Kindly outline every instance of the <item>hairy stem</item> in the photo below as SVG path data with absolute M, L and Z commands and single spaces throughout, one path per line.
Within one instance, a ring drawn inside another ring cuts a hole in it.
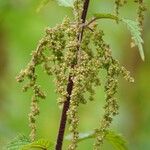
M 71 96 L 72 91 L 73 87 L 73 82 L 71 78 L 71 76 L 69 76 L 67 88 L 68 97 L 67 97 L 65 102 L 64 103 L 64 104 L 61 116 L 59 129 L 57 139 L 55 150 L 62 150 L 62 148 L 64 136 L 66 126 L 67 116 L 67 112 L 69 108 Z M 81 15 L 82 23 L 85 23 L 88 9 L 90 0 L 85 0 L 84 2 L 82 16 Z M 84 30 L 84 26 L 83 25 L 81 32 L 82 33 L 79 33 L 78 39 L 80 43 L 81 43 L 83 35 Z M 81 47 L 78 47 L 78 52 L 80 48 Z M 71 66 L 74 67 L 74 66 L 75 65 Z

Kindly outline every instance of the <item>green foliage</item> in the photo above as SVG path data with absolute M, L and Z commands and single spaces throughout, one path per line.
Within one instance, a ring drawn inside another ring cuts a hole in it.
M 26 145 L 20 150 L 24 150 L 35 149 L 42 150 L 48 150 L 48 148 L 52 148 L 54 144 L 48 141 L 49 140 L 42 139 L 40 139 L 36 141 Z
M 131 34 L 133 42 L 132 42 L 131 46 L 134 47 L 132 46 L 137 46 L 141 57 L 144 62 L 145 57 L 144 54 L 143 45 L 142 45 L 144 42 L 141 36 L 141 27 L 140 27 L 138 22 L 136 21 L 131 20 L 122 18 L 119 18 L 118 16 L 110 14 L 105 14 L 98 13 L 94 14 L 95 19 L 110 19 L 118 21 L 116 22 L 120 21 L 126 24 Z
M 30 143 L 29 137 L 28 139 L 27 137 L 23 135 L 20 135 L 18 136 L 7 144 L 5 149 L 8 150 L 21 150 L 23 147 L 24 146 Z
M 141 37 L 141 28 L 139 27 L 139 23 L 138 22 L 127 19 L 122 19 L 122 21 L 126 24 L 128 28 L 131 33 L 132 38 L 133 42 L 132 46 L 137 46 L 139 50 L 140 55 L 143 61 L 144 61 L 145 58 L 142 44 L 144 43 L 142 38 Z
M 39 113 L 39 98 L 45 99 L 45 95 L 41 89 L 40 85 L 38 83 L 38 77 L 37 66 L 41 65 L 46 73 L 50 76 L 55 75 L 56 91 L 59 95 L 58 103 L 61 105 L 65 104 L 66 100 L 70 103 L 63 106 L 66 110 L 65 115 L 62 115 L 61 121 L 66 122 L 66 116 L 70 125 L 68 130 L 72 133 L 71 142 L 67 150 L 76 150 L 78 142 L 90 138 L 95 138 L 94 146 L 94 150 L 98 150 L 102 145 L 104 140 L 108 141 L 118 150 L 127 150 L 124 139 L 120 135 L 108 130 L 113 120 L 114 116 L 118 115 L 118 110 L 119 108 L 117 100 L 115 96 L 118 88 L 118 79 L 119 75 L 123 75 L 126 80 L 132 83 L 134 80 L 130 75 L 130 73 L 113 57 L 110 45 L 105 42 L 103 30 L 99 30 L 96 23 L 90 26 L 90 24 L 98 19 L 112 19 L 117 22 L 124 22 L 127 26 L 131 33 L 134 45 L 138 46 L 142 58 L 144 61 L 144 54 L 142 45 L 143 41 L 141 37 L 141 30 L 138 23 L 127 19 L 122 19 L 118 17 L 118 12 L 120 4 L 117 6 L 116 15 L 108 14 L 95 14 L 95 18 L 86 24 L 86 14 L 89 5 L 81 0 L 57 0 L 59 5 L 67 7 L 73 7 L 74 21 L 66 17 L 62 24 L 58 25 L 53 28 L 47 28 L 45 35 L 39 42 L 36 49 L 32 54 L 32 58 L 25 69 L 21 71 L 17 78 L 18 82 L 29 80 L 23 87 L 23 91 L 27 91 L 30 87 L 33 91 L 33 94 L 31 104 L 31 111 L 29 115 L 29 125 L 31 129 L 30 135 L 31 141 L 35 141 L 24 146 L 21 150 L 36 149 L 43 149 L 47 150 L 52 145 L 47 141 L 42 139 L 35 142 L 36 132 L 36 118 Z M 105 99 L 106 102 L 104 106 L 104 114 L 97 129 L 93 133 L 83 134 L 79 134 L 78 130 L 79 119 L 78 108 L 81 103 L 86 104 L 88 100 L 93 100 L 94 98 L 96 86 L 101 86 L 101 78 L 99 77 L 99 73 L 102 69 L 106 71 L 106 81 L 104 85 Z M 40 8 L 46 5 L 50 1 L 46 0 L 42 0 Z M 65 126 L 60 126 L 60 131 L 64 131 Z M 85 96 L 88 92 L 90 95 L 88 98 Z M 78 140 L 78 133 L 80 138 Z M 59 133 L 58 138 L 59 140 Z
M 119 18 L 115 15 L 107 13 L 96 13 L 92 15 L 97 19 L 109 19 L 118 20 Z
M 128 150 L 128 148 L 127 148 L 125 139 L 119 134 L 117 134 L 113 131 L 108 131 L 107 135 L 106 136 L 106 140 L 112 144 L 116 150 Z
M 95 132 L 93 131 L 85 133 L 79 133 L 79 137 L 78 142 L 80 142 L 88 139 L 95 138 Z M 66 136 L 65 139 L 70 141 L 72 139 L 72 135 L 70 134 Z
M 31 149 L 32 150 L 36 149 L 41 150 L 48 150 L 48 148 L 52 148 L 54 144 L 49 141 L 44 139 L 40 139 L 36 141 L 32 142 L 31 143 L 30 139 L 23 135 L 20 135 L 18 136 L 9 143 L 6 145 L 5 150 L 27 150 Z
M 59 5 L 67 7 L 73 7 L 74 0 L 57 0 L 59 4 Z
M 73 7 L 74 0 L 56 0 L 60 6 L 69 7 Z M 41 9 L 42 9 L 51 1 L 49 0 L 41 0 L 40 3 L 37 8 L 36 11 L 37 12 L 41 11 Z
M 105 139 L 107 141 L 112 144 L 115 149 L 116 150 L 128 150 L 128 148 L 127 148 L 125 139 L 120 135 L 116 133 L 113 131 L 107 131 L 107 133 Z M 90 131 L 92 132 L 84 133 L 79 133 L 79 137 L 78 142 L 80 142 L 84 141 L 88 139 L 95 138 L 96 135 L 94 131 Z M 71 140 L 72 139 L 72 135 L 67 135 L 65 139 L 67 140 Z

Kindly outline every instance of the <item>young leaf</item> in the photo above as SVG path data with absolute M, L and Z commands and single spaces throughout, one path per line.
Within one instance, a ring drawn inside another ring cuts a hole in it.
M 144 61 L 145 57 L 144 54 L 143 45 L 142 44 L 144 43 L 142 38 L 141 37 L 141 28 L 139 26 L 138 22 L 127 19 L 122 19 L 122 20 L 127 26 L 127 27 L 131 33 L 132 38 L 133 42 L 132 46 L 137 46 L 139 50 L 140 55 L 143 61 Z
M 49 141 L 44 139 L 39 139 L 41 140 L 38 140 L 29 144 L 25 145 L 21 150 L 28 150 L 34 148 L 41 150 L 49 150 L 47 149 L 54 146 L 54 144 L 50 142 Z
M 67 7 L 73 7 L 74 0 L 57 0 L 59 4 L 59 5 Z
M 22 135 L 18 135 L 18 136 L 7 144 L 5 149 L 8 150 L 21 150 L 23 146 L 29 144 L 30 142 L 29 138 L 25 137 L 27 136 Z
M 36 12 L 42 11 L 40 10 L 44 8 L 42 7 L 44 7 L 48 4 L 50 0 L 41 0 L 41 1 L 36 10 Z
M 105 139 L 107 141 L 111 143 L 115 149 L 116 150 L 128 150 L 127 145 L 126 147 L 126 142 L 122 136 L 115 133 L 116 132 L 111 131 L 107 131 L 107 133 Z M 80 142 L 88 139 L 95 138 L 95 136 L 96 136 L 94 131 L 90 131 L 92 132 L 84 133 L 79 133 L 79 137 L 78 142 Z M 70 135 L 66 136 L 67 141 L 68 140 L 71 140 L 72 139 L 72 135 Z

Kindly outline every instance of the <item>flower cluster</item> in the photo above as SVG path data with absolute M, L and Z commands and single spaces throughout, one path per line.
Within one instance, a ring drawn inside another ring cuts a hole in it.
M 104 37 L 103 31 L 97 31 L 95 30 L 93 41 L 94 41 L 97 51 L 98 58 L 100 61 L 102 65 L 101 64 L 101 69 L 107 70 L 106 71 L 107 73 L 105 86 L 105 90 L 106 98 L 105 96 L 106 103 L 104 107 L 105 110 L 104 115 L 101 121 L 98 129 L 96 129 L 96 141 L 94 145 L 94 149 L 97 150 L 99 149 L 101 144 L 102 144 L 105 137 L 107 128 L 109 127 L 112 121 L 113 117 L 114 116 L 118 114 L 118 108 L 119 108 L 115 95 L 117 91 L 118 83 L 118 77 L 121 73 L 122 74 L 124 78 L 130 82 L 134 82 L 134 80 L 130 75 L 128 71 L 123 67 L 121 67 L 119 63 L 112 55 L 111 50 L 108 44 L 107 45 L 103 39 L 103 35 Z
M 144 16 L 144 12 L 146 11 L 146 7 L 144 1 L 145 0 L 135 0 L 135 3 L 138 3 L 138 12 L 137 10 L 138 16 L 138 21 L 140 26 L 142 27 L 143 26 Z
M 36 69 L 36 65 L 37 66 L 42 63 L 45 59 L 44 56 L 43 51 L 47 43 L 47 39 L 46 41 L 44 37 L 39 43 L 34 53 L 33 51 L 31 62 L 30 60 L 29 64 L 28 64 L 26 69 L 21 71 L 17 78 L 16 78 L 18 82 L 23 82 L 25 79 L 26 78 L 30 81 L 23 86 L 23 91 L 25 92 L 30 88 L 32 88 L 34 94 L 32 98 L 31 107 L 31 111 L 29 115 L 29 125 L 31 128 L 31 130 L 30 137 L 33 142 L 35 140 L 36 124 L 35 126 L 36 117 L 39 113 L 39 109 L 38 104 L 39 100 L 37 99 L 41 98 L 43 99 L 45 98 L 45 94 L 44 93 L 41 89 L 39 85 L 38 85 L 36 81 L 37 77 L 36 72 L 35 74 Z
M 26 81 L 28 79 L 27 83 L 23 87 L 23 91 L 27 91 L 30 87 L 33 91 L 33 94 L 31 104 L 31 111 L 29 114 L 29 125 L 31 129 L 30 137 L 33 142 L 35 140 L 36 124 L 36 118 L 39 113 L 39 108 L 38 104 L 39 102 L 39 98 L 45 99 L 45 95 L 38 84 L 37 81 L 36 67 L 40 65 L 43 67 L 44 72 L 46 72 L 49 76 L 53 75 L 55 77 L 56 91 L 58 94 L 58 104 L 62 106 L 69 96 L 70 97 L 69 108 L 67 112 L 68 122 L 70 124 L 69 129 L 73 136 L 72 141 L 67 150 L 75 150 L 77 146 L 78 134 L 78 127 L 79 121 L 78 108 L 81 103 L 84 104 L 94 99 L 95 89 L 97 86 L 101 86 L 101 85 L 99 73 L 102 69 L 106 71 L 106 82 L 104 86 L 105 92 L 105 99 L 106 103 L 104 107 L 104 114 L 102 119 L 99 124 L 98 128 L 95 130 L 96 134 L 96 138 L 94 146 L 94 150 L 98 150 L 103 142 L 107 130 L 111 124 L 113 117 L 118 114 L 118 108 L 119 108 L 115 94 L 117 93 L 118 81 L 118 76 L 121 75 L 129 82 L 134 82 L 134 79 L 130 75 L 129 71 L 122 67 L 117 60 L 113 57 L 110 46 L 104 41 L 104 35 L 103 31 L 98 29 L 98 25 L 95 23 L 88 26 L 84 26 L 84 34 L 81 38 L 81 33 L 83 30 L 83 26 L 81 17 L 83 6 L 83 0 L 76 0 L 74 4 L 74 14 L 75 18 L 73 23 L 67 16 L 63 21 L 62 24 L 58 25 L 53 28 L 46 28 L 45 35 L 39 43 L 36 50 L 32 54 L 31 60 L 27 66 L 17 77 L 17 81 L 20 82 Z M 116 14 L 119 15 L 119 9 L 122 5 L 126 3 L 126 0 L 115 0 L 116 8 Z M 141 25 L 143 18 L 143 7 L 142 8 L 139 9 L 139 21 Z M 72 80 L 73 86 L 70 94 L 67 90 L 68 81 Z M 139 2 L 143 6 L 143 0 Z
M 72 80 L 74 84 L 73 86 L 72 95 L 71 93 L 70 107 L 67 114 L 68 114 L 68 120 L 70 124 L 70 128 L 69 129 L 73 134 L 73 139 L 72 143 L 69 147 L 69 150 L 73 150 L 75 149 L 77 145 L 76 144 L 78 137 L 78 133 L 77 129 L 79 121 L 79 119 L 77 115 L 78 109 L 78 107 L 80 103 L 85 104 L 87 103 L 87 99 L 85 99 L 85 94 L 88 92 L 90 96 L 89 95 L 89 100 L 93 100 L 94 91 L 93 87 L 95 87 L 95 85 L 100 85 L 100 80 L 99 82 L 98 74 L 100 66 L 100 61 L 94 55 L 94 51 L 92 51 L 91 46 L 90 48 L 92 32 L 86 29 L 84 32 L 84 36 L 82 42 L 80 46 L 80 55 L 78 55 L 78 57 L 80 61 L 72 69 Z
M 125 6 L 123 5 L 127 3 L 127 0 L 115 0 L 115 12 L 117 16 L 119 15 L 119 11 L 120 7 Z
M 73 9 L 74 13 L 74 18 L 79 24 L 81 21 L 81 17 L 83 9 L 83 0 L 75 0 L 74 3 L 74 8 L 73 6 L 74 11 Z

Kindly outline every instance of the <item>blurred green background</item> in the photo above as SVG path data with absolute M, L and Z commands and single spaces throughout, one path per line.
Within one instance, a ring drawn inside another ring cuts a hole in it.
M 16 82 L 15 77 L 21 69 L 25 67 L 31 57 L 30 54 L 36 47 L 39 40 L 44 34 L 44 29 L 48 26 L 52 27 L 61 22 L 66 15 L 72 17 L 72 13 L 71 9 L 58 6 L 56 2 L 52 1 L 37 14 L 36 10 L 39 4 L 40 0 L 0 0 L 0 149 L 10 140 L 20 133 L 28 136 L 29 132 L 27 115 L 30 110 L 30 98 L 33 92 L 22 93 L 21 89 L 21 85 Z M 150 1 L 147 0 L 148 11 L 146 12 L 146 16 L 143 33 L 144 47 L 146 58 L 145 62 L 141 61 L 137 48 L 130 48 L 130 43 L 131 41 L 130 34 L 124 25 L 117 25 L 111 21 L 106 20 L 99 22 L 99 27 L 105 31 L 105 38 L 112 47 L 113 55 L 129 70 L 130 70 L 135 79 L 135 84 L 130 84 L 120 78 L 120 82 L 119 91 L 117 96 L 120 104 L 120 114 L 115 118 L 112 126 L 110 127 L 115 131 L 124 135 L 128 142 L 129 150 L 150 150 L 150 50 L 149 52 L 150 44 Z M 55 86 L 52 78 L 47 77 L 46 74 L 42 74 L 42 71 L 39 67 L 39 81 L 43 88 L 47 93 L 47 99 L 40 103 L 41 114 L 37 121 L 38 127 L 38 137 L 46 138 L 55 141 L 58 129 L 61 110 L 57 107 L 56 100 L 57 96 L 55 93 Z M 86 106 L 82 105 L 80 107 L 80 126 L 79 128 L 81 132 L 85 132 L 93 130 L 98 124 L 99 119 L 103 112 L 104 98 L 104 93 L 102 88 L 98 88 L 96 91 L 95 101 L 89 102 Z M 113 2 L 111 0 L 106 2 L 105 0 L 91 0 L 90 8 L 88 16 L 89 17 L 95 12 L 112 12 L 114 8 Z M 121 15 L 126 18 L 135 19 L 136 13 L 136 8 L 133 2 L 131 0 L 125 7 L 121 9 Z M 78 150 L 92 149 L 93 139 L 80 143 Z M 104 150 L 111 150 L 113 149 L 109 143 L 105 143 Z

